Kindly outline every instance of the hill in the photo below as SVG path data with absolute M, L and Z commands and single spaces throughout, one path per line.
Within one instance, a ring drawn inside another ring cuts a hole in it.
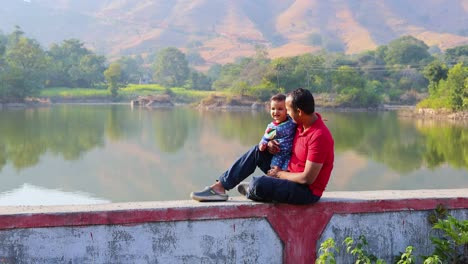
M 4 32 L 12 32 L 14 25 L 19 25 L 28 35 L 37 39 L 46 46 L 70 38 L 78 38 L 95 51 L 110 56 L 151 53 L 163 47 L 174 46 L 183 50 L 200 54 L 208 64 L 232 62 L 236 57 L 253 55 L 256 45 L 265 45 L 271 57 L 288 56 L 315 51 L 325 48 L 331 51 L 343 51 L 349 54 L 371 49 L 404 35 L 412 35 L 430 46 L 438 46 L 441 50 L 460 45 L 468 44 L 468 0 L 425 0 L 423 5 L 420 0 L 332 0 L 328 1 L 310 0 L 238 0 L 234 1 L 214 0 L 109 0 L 102 1 L 87 0 L 3 0 L 0 9 L 0 29 Z

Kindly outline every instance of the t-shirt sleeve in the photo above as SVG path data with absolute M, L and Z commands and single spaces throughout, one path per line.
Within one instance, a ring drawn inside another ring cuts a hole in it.
M 323 164 L 325 161 L 329 152 L 330 147 L 330 143 L 326 136 L 322 134 L 320 134 L 315 137 L 311 139 L 308 145 L 308 149 L 307 160 L 315 163 L 319 163 Z
M 271 124 L 272 123 L 268 124 L 262 137 L 259 143 L 266 144 L 274 137 L 273 133 L 271 133 L 273 129 Z

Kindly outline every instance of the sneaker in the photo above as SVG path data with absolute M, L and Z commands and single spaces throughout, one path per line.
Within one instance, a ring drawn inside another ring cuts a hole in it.
M 228 194 L 218 193 L 211 188 L 212 187 L 207 186 L 206 188 L 201 191 L 197 192 L 192 192 L 190 195 L 191 199 L 202 202 L 209 201 L 224 201 L 228 200 Z
M 246 197 L 249 192 L 249 182 L 241 182 L 237 187 L 238 192 L 242 195 Z

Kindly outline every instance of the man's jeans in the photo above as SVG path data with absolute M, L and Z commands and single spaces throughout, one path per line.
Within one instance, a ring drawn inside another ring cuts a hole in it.
M 321 197 L 312 194 L 307 184 L 299 184 L 288 180 L 280 179 L 264 175 L 253 178 L 249 185 L 249 191 L 246 197 L 252 200 L 264 202 L 276 202 L 294 204 L 308 204 L 317 202 Z M 225 189 L 229 190 L 233 188 L 253 173 L 258 167 L 266 174 L 270 167 L 271 160 L 273 156 L 267 150 L 263 151 L 259 150 L 258 145 L 256 145 L 243 155 L 225 172 L 218 178 Z

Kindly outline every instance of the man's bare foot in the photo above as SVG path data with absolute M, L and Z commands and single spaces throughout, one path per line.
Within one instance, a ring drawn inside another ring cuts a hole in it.
M 226 191 L 222 184 L 220 183 L 222 182 L 217 181 L 216 183 L 210 186 L 215 192 L 223 194 L 227 192 Z

